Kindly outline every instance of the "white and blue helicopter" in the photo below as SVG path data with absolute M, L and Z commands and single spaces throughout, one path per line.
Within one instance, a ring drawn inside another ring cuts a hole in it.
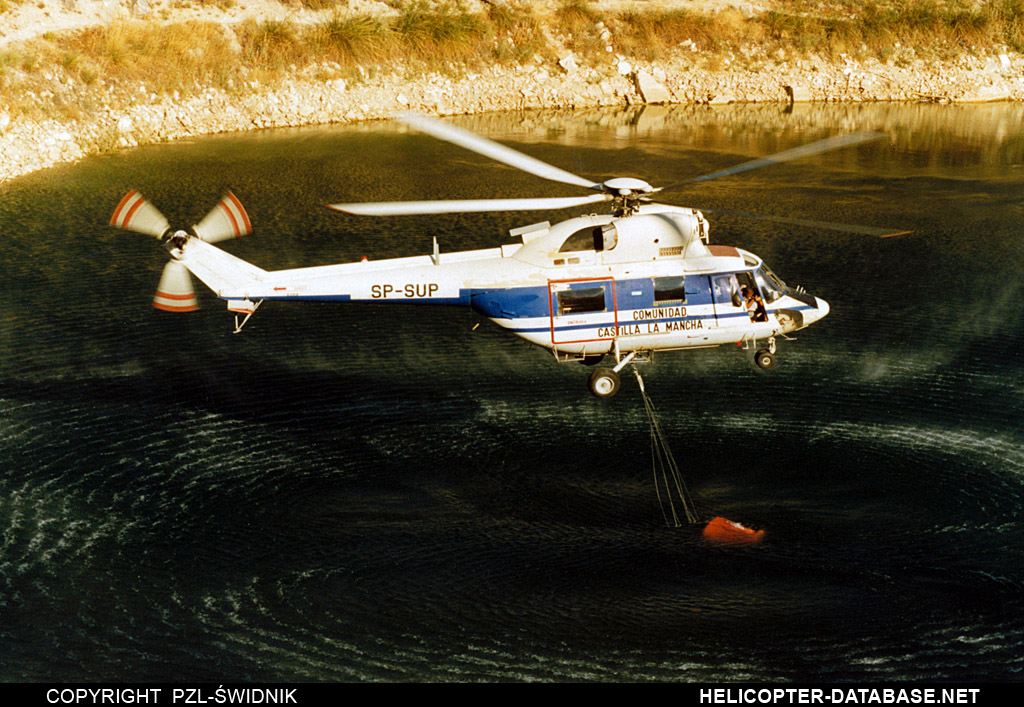
M 595 193 L 578 197 L 422 201 L 333 204 L 335 210 L 362 216 L 552 210 L 611 202 L 611 214 L 578 216 L 552 225 L 547 221 L 511 230 L 510 234 L 521 242 L 481 250 L 441 253 L 436 239 L 429 255 L 270 271 L 264 270 L 212 245 L 251 232 L 251 223 L 239 200 L 229 192 L 191 232 L 172 229 L 164 216 L 135 190 L 128 193 L 115 209 L 110 225 L 158 237 L 171 253 L 153 303 L 159 309 L 181 312 L 198 308 L 189 271 L 207 285 L 234 314 L 237 334 L 264 300 L 458 305 L 467 306 L 509 332 L 551 351 L 557 361 L 596 365 L 612 356 L 613 363 L 593 369 L 588 389 L 599 398 L 612 397 L 620 387 L 619 372 L 628 364 L 648 361 L 654 352 L 737 344 L 754 352 L 755 365 L 767 370 L 775 364 L 776 340 L 827 317 L 827 302 L 783 283 L 758 256 L 740 248 L 709 244 L 709 225 L 700 210 L 654 203 L 651 196 L 661 190 L 637 178 L 615 178 L 598 184 L 439 120 L 411 112 L 395 116 L 413 128 L 546 179 L 585 188 Z M 880 133 L 862 132 L 841 135 L 682 182 L 687 185 L 882 137 Z M 881 229 L 763 216 L 756 218 L 884 236 L 893 235 Z

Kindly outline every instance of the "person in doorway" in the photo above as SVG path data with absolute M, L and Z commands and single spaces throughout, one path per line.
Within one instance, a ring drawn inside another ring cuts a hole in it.
M 767 313 L 762 298 L 749 286 L 743 286 L 742 293 L 744 305 L 749 314 L 752 322 L 763 322 L 767 321 Z

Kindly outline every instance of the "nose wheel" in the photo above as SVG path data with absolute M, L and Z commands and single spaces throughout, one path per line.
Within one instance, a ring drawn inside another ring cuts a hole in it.
M 756 351 L 754 359 L 757 366 L 763 370 L 768 370 L 774 367 L 776 361 L 775 357 L 776 349 L 776 342 L 774 337 L 770 337 L 767 342 L 769 347 Z

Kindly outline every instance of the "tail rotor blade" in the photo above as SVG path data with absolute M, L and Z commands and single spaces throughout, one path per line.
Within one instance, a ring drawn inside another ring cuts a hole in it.
M 240 201 L 233 193 L 228 192 L 220 201 L 204 218 L 199 224 L 193 226 L 193 230 L 200 239 L 209 243 L 213 243 L 246 235 L 251 232 L 251 224 L 248 216 Z
M 172 312 L 183 312 L 194 311 L 198 309 L 198 305 L 190 275 L 186 267 L 176 260 L 171 260 L 164 268 L 153 303 L 154 308 Z
M 123 229 L 162 238 L 170 227 L 166 218 L 144 197 L 137 190 L 131 190 L 122 199 L 116 208 L 111 218 L 110 225 Z

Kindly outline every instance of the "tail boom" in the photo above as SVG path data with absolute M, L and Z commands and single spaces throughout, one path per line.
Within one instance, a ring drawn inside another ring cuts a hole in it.
M 171 251 L 171 255 L 198 278 L 218 296 L 225 299 L 259 298 L 265 293 L 267 272 L 198 238 L 189 238 L 182 248 Z

